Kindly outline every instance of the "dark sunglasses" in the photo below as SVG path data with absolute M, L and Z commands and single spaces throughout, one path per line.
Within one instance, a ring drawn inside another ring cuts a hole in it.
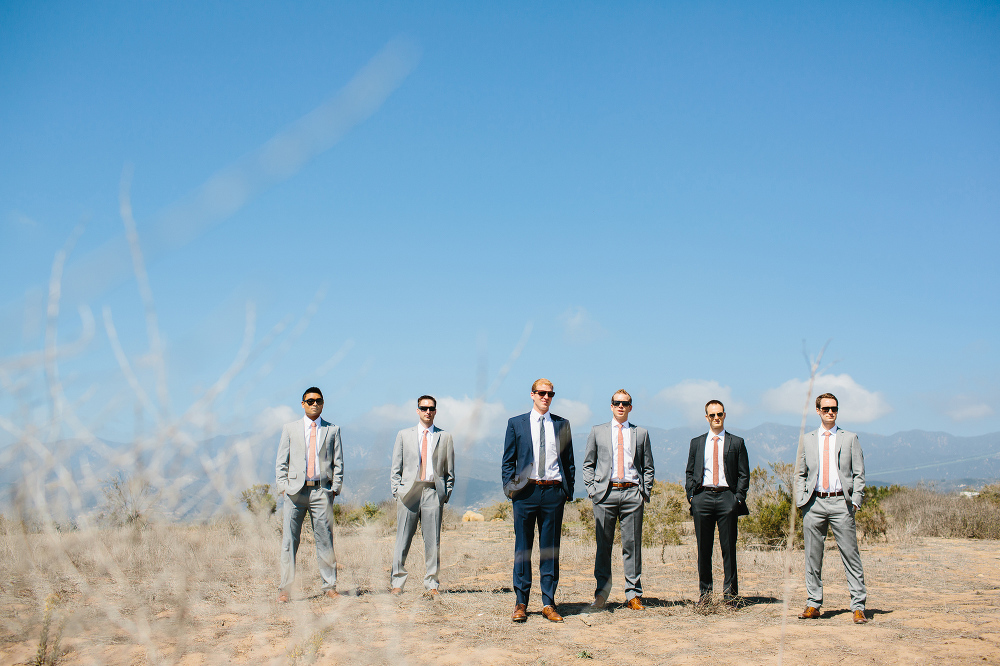
M 432 406 L 418 406 L 418 410 L 421 411 L 428 412 L 432 412 L 436 411 L 436 407 Z
M 713 419 L 711 420 L 720 419 L 724 416 L 724 412 L 721 412 L 717 413 L 713 413 L 707 414 L 708 418 Z
M 612 406 L 617 407 L 623 406 L 630 407 L 632 406 L 632 400 L 612 400 Z
M 838 407 L 836 406 L 829 406 L 825 407 L 819 407 L 820 411 L 827 412 L 837 413 L 838 411 Z
M 321 398 L 317 399 L 307 399 L 302 402 L 305 402 L 307 405 L 312 406 L 316 404 L 320 405 L 324 404 L 324 400 Z
M 554 391 L 534 391 L 534 393 L 541 397 L 547 397 L 551 398 L 554 397 L 555 393 Z

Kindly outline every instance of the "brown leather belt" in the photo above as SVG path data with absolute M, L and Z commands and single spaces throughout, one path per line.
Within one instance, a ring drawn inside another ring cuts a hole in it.
M 312 487 L 323 486 L 325 482 L 321 481 L 310 481 L 306 480 L 304 485 L 308 487 Z
M 545 486 L 554 486 L 561 485 L 562 481 L 552 480 L 534 480 L 534 485 Z
M 827 493 L 821 492 L 817 492 L 816 495 L 821 498 L 826 498 L 840 496 L 844 495 L 843 491 L 836 492 Z
M 636 487 L 639 485 L 636 483 L 628 482 L 620 483 L 616 482 L 612 482 L 611 485 L 612 488 L 627 488 Z

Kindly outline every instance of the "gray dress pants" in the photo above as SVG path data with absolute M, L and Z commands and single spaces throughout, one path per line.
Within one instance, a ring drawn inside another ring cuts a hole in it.
M 336 583 L 336 560 L 333 539 L 332 526 L 334 522 L 332 514 L 333 497 L 328 489 L 318 486 L 311 487 L 305 486 L 299 492 L 293 495 L 285 493 L 283 507 L 283 521 L 282 546 L 280 556 L 281 590 L 289 590 L 295 576 L 295 559 L 299 545 L 302 523 L 307 512 L 310 516 L 315 539 L 318 568 L 323 582 L 323 591 L 335 589 Z
M 644 503 L 638 487 L 620 489 L 611 488 L 603 501 L 594 504 L 595 534 L 597 545 L 595 564 L 596 594 L 608 599 L 611 589 L 611 569 L 612 551 L 616 521 L 620 521 L 626 600 L 642 596 L 641 574 L 642 564 L 642 526 Z
M 429 590 L 439 588 L 439 558 L 442 503 L 433 483 L 424 482 L 418 496 L 407 502 L 397 498 L 397 533 L 394 551 L 391 578 L 391 587 L 403 589 L 409 573 L 405 570 L 405 563 L 418 523 L 420 523 L 424 542 L 425 560 L 424 588 Z
M 862 564 L 858 548 L 854 512 L 843 496 L 821 498 L 814 495 L 804 508 L 803 521 L 805 560 L 805 579 L 809 606 L 818 608 L 822 606 L 823 600 L 822 567 L 825 540 L 828 530 L 832 530 L 843 562 L 851 598 L 851 610 L 865 610 L 866 589 Z

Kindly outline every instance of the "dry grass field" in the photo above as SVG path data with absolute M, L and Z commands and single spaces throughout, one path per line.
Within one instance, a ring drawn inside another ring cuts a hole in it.
M 442 594 L 437 601 L 421 595 L 422 557 L 419 533 L 410 556 L 411 581 L 401 598 L 387 594 L 393 536 L 384 524 L 337 529 L 339 600 L 321 597 L 312 543 L 305 540 L 300 550 L 297 589 L 286 606 L 275 601 L 279 538 L 273 518 L 257 521 L 248 517 L 204 526 L 171 526 L 25 534 L 7 522 L 0 537 L 0 661 L 4 664 L 57 663 L 68 664 L 548 664 L 755 664 L 759 663 L 946 664 L 1000 664 L 1000 542 L 918 537 L 896 534 L 886 542 L 861 545 L 869 590 L 868 625 L 852 624 L 843 569 L 831 540 L 826 559 L 826 601 L 823 618 L 806 622 L 795 617 L 805 603 L 801 551 L 793 551 L 788 579 L 791 603 L 784 605 L 784 552 L 743 550 L 738 554 L 744 606 L 695 608 L 697 581 L 693 536 L 684 536 L 682 545 L 644 550 L 645 613 L 623 608 L 620 552 L 615 559 L 615 589 L 609 611 L 590 615 L 580 612 L 593 596 L 593 547 L 574 536 L 564 537 L 558 602 L 566 623 L 552 624 L 541 617 L 538 597 L 532 598 L 526 625 L 512 625 L 511 559 L 514 533 L 509 522 L 451 523 L 442 536 Z

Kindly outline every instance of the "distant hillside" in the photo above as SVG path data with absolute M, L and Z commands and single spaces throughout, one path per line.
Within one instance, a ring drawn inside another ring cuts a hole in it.
M 48 457 L 35 448 L 10 458 L 20 462 L 0 468 L 0 485 L 5 511 L 19 500 L 15 492 L 23 479 L 31 479 L 35 488 L 47 487 L 49 506 L 63 507 L 67 515 L 91 510 L 102 502 L 102 481 L 120 470 L 149 469 L 165 494 L 173 517 L 187 519 L 211 515 L 227 504 L 234 507 L 241 491 L 255 483 L 273 483 L 277 435 L 246 434 L 216 437 L 202 441 L 176 441 L 144 445 L 141 451 L 127 444 L 103 441 L 87 444 L 69 439 L 50 446 Z M 908 431 L 885 436 L 859 432 L 865 456 L 867 480 L 873 484 L 935 482 L 944 487 L 1000 479 L 1000 432 L 966 438 L 938 432 Z M 389 498 L 389 469 L 395 430 L 374 431 L 348 426 L 341 431 L 345 449 L 345 481 L 342 502 L 380 501 Z M 499 437 L 471 445 L 456 441 L 456 486 L 452 501 L 454 508 L 478 507 L 502 499 L 499 468 L 503 442 Z M 732 430 L 747 441 L 751 468 L 775 461 L 793 462 L 797 444 L 798 428 L 768 423 L 749 430 Z M 705 431 L 688 428 L 649 429 L 658 479 L 682 482 L 691 438 Z M 577 496 L 584 495 L 580 471 L 588 431 L 574 433 L 574 449 L 577 462 Z M 43 478 L 37 478 L 44 460 L 58 461 Z M 64 480 L 71 478 L 76 485 L 72 492 L 64 492 Z

